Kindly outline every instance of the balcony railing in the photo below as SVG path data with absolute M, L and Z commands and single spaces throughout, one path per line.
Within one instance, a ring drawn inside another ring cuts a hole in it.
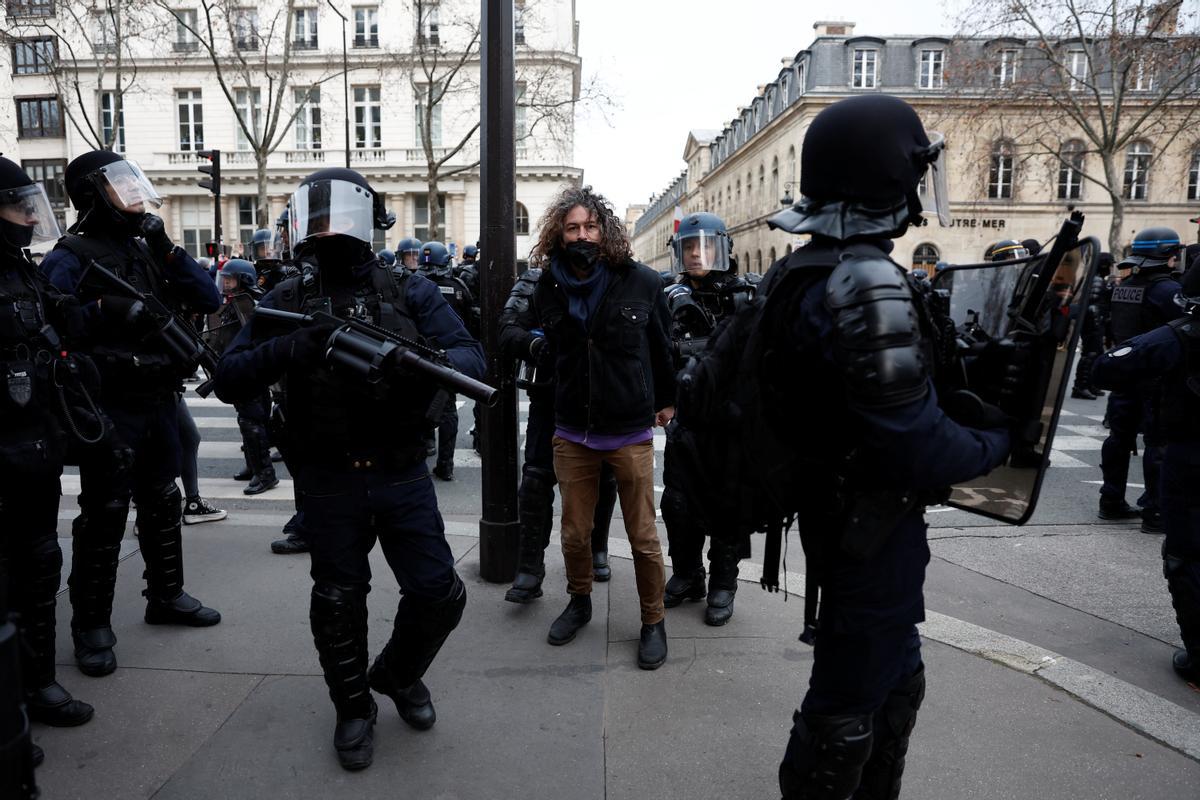
M 318 149 L 300 149 L 284 151 L 284 159 L 286 163 L 305 164 L 321 164 L 325 162 L 325 155 L 326 151 Z
M 424 149 L 414 148 L 351 147 L 351 163 L 375 165 L 405 165 L 421 168 L 426 166 Z M 301 148 L 275 151 L 268 157 L 268 164 L 279 165 L 320 165 L 328 163 L 342 164 L 343 150 L 338 147 L 333 149 L 309 149 Z M 198 157 L 196 150 L 178 150 L 158 153 L 150 164 L 143 162 L 142 166 L 150 168 L 183 167 L 207 163 Z M 222 150 L 223 168 L 254 168 L 256 164 L 253 150 Z M 454 163 L 467 163 L 478 156 L 463 149 L 454 159 Z M 434 148 L 434 157 L 440 159 L 448 152 L 449 148 Z M 525 158 L 525 147 L 518 147 L 518 158 Z M 196 149 L 205 149 L 203 144 Z

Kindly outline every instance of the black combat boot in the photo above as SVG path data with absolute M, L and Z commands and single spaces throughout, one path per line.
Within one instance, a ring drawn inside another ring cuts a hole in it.
M 796 711 L 787 749 L 779 770 L 779 781 L 783 800 L 844 800 L 853 796 L 872 749 L 872 717 L 868 715 L 820 716 Z
M 291 517 L 281 531 L 286 537 L 272 541 L 270 549 L 272 553 L 289 555 L 309 552 L 310 546 L 307 536 L 300 523 L 300 513 L 298 512 Z
M 1167 552 L 1165 540 L 1163 550 L 1164 571 L 1184 646 L 1173 654 L 1172 665 L 1176 672 L 1187 681 L 1200 682 L 1200 561 L 1187 560 Z
M 373 758 L 373 732 L 378 710 L 369 688 L 367 674 L 367 622 L 366 587 L 350 586 L 319 582 L 312 589 L 310 609 L 310 623 L 324 678 L 337 713 L 334 737 L 334 746 L 340 765 L 350 771 L 361 770 L 371 765 Z
M 246 454 L 247 449 L 246 444 L 243 442 L 241 449 L 243 453 L 244 461 L 244 467 L 232 477 L 235 481 L 245 482 L 250 480 L 254 477 L 255 472 L 250 463 L 250 457 Z
M 1161 534 L 1165 532 L 1162 524 L 1161 511 L 1158 509 L 1144 508 L 1141 513 L 1142 521 L 1140 527 L 1141 532 L 1151 534 Z
M 709 551 L 710 571 L 705 623 L 710 626 L 723 626 L 732 618 L 734 610 L 734 601 L 737 589 L 738 565 L 738 551 L 737 544 L 727 539 L 712 537 Z
M 221 620 L 220 614 L 183 591 L 184 579 L 182 562 L 181 519 L 180 493 L 175 484 L 161 489 L 138 508 L 137 534 L 145 566 L 143 575 L 148 585 L 142 595 L 148 599 L 144 619 L 147 624 L 168 624 L 195 627 L 206 627 L 218 624 Z
M 68 580 L 70 601 L 73 613 L 71 624 L 75 658 L 80 671 L 91 677 L 101 677 L 112 673 L 118 667 L 113 648 L 117 641 L 110 623 L 121 541 L 124 535 L 128 511 L 127 504 L 118 500 L 113 500 L 102 506 L 90 506 L 72 522 L 72 570 Z
M 1131 506 L 1125 500 L 1111 501 L 1102 497 L 1100 501 L 1098 515 L 1100 519 L 1110 521 L 1125 521 L 1139 518 L 1143 515 L 1141 509 Z
M 646 670 L 655 670 L 664 664 L 667 658 L 668 649 L 667 636 L 665 630 L 665 620 L 652 624 L 643 624 L 640 632 L 637 663 L 640 668 Z
M 436 723 L 436 712 L 428 689 L 422 679 L 449 635 L 459 624 L 466 601 L 465 586 L 457 578 L 447 596 L 439 601 L 425 601 L 403 596 L 398 607 L 391 639 L 376 659 L 369 673 L 370 688 L 392 699 L 401 718 L 416 730 L 428 730 Z
M 695 571 L 683 573 L 676 571 L 667 582 L 664 593 L 664 607 L 673 608 L 680 605 L 684 601 L 697 601 L 706 597 L 705 573 L 702 567 Z
M 547 637 L 548 643 L 555 646 L 565 645 L 574 639 L 579 629 L 590 622 L 592 614 L 592 605 L 590 595 L 571 595 L 570 600 L 566 608 L 553 623 Z
M 1177 649 L 1173 655 L 1172 664 L 1173 668 L 1181 677 L 1190 682 L 1200 684 L 1200 652 L 1194 655 L 1185 649 Z
M 73 727 L 85 724 L 93 718 L 94 710 L 90 704 L 74 699 L 70 693 L 55 680 L 36 689 L 25 691 L 25 701 L 29 716 L 32 720 L 54 727 Z
M 860 787 L 854 795 L 855 800 L 894 800 L 899 797 L 908 744 L 925 694 L 924 665 L 890 692 L 882 707 L 875 713 L 873 721 L 873 741 L 870 757 L 863 769 Z
M 239 422 L 244 443 L 246 458 L 254 474 L 243 493 L 250 496 L 260 494 L 276 487 L 279 483 L 270 455 L 270 448 L 268 436 L 265 426 L 243 418 Z
M 549 543 L 553 520 L 554 477 L 552 472 L 526 465 L 518 492 L 518 510 L 520 522 L 517 574 L 512 586 L 506 593 L 504 600 L 520 604 L 528 603 L 542 596 L 542 582 L 545 574 L 544 553 Z

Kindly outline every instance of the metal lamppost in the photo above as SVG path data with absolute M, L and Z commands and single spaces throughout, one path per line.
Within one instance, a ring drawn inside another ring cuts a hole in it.
M 515 85 L 513 0 L 482 0 L 481 79 L 481 199 L 482 263 L 480 273 L 482 304 L 482 344 L 488 359 L 488 382 L 500 389 L 500 400 L 494 407 L 484 409 L 481 418 L 483 515 L 480 522 L 480 574 L 484 580 L 500 583 L 511 581 L 516 572 L 519 523 L 517 516 L 517 399 L 511 363 L 501 353 L 498 331 L 499 316 L 515 279 Z
M 345 166 L 348 170 L 351 166 L 350 149 L 350 115 L 351 111 L 349 97 L 348 78 L 347 17 L 335 7 L 332 0 L 327 0 L 329 6 L 341 20 L 342 24 L 343 54 L 343 75 L 345 108 L 344 112 L 345 124 Z

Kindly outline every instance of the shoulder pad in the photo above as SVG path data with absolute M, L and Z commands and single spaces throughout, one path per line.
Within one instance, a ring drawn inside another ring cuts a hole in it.
M 510 297 L 523 297 L 527 298 L 532 297 L 541 276 L 541 270 L 538 268 L 530 268 L 517 277 L 510 293 Z
M 847 398 L 853 404 L 866 408 L 883 408 L 919 400 L 928 390 L 928 370 L 922 345 L 919 320 L 907 279 L 900 267 L 886 258 L 869 256 L 844 259 L 831 273 L 826 286 L 826 304 L 834 320 L 833 346 L 835 358 L 846 380 Z

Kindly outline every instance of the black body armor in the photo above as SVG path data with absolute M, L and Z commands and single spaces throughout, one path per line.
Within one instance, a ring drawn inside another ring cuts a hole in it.
M 1152 285 L 1159 282 L 1172 280 L 1171 275 L 1164 270 L 1152 272 L 1140 271 L 1113 288 L 1111 298 L 1111 328 L 1114 341 L 1120 343 L 1165 324 L 1168 320 L 1148 302 L 1148 296 Z
M 1178 442 L 1200 442 L 1200 321 L 1191 315 L 1168 323 L 1184 349 L 1184 361 L 1163 379 L 1161 409 L 1163 426 L 1168 440 Z

